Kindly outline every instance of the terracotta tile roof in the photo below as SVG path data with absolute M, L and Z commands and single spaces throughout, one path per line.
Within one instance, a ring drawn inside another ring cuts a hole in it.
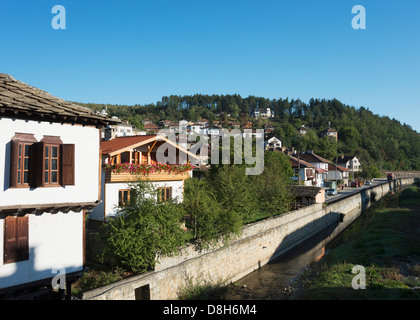
M 143 127 L 145 129 L 158 129 L 158 126 L 156 124 L 152 123 L 146 123 L 148 124 L 144 124 Z
M 102 154 L 108 154 L 128 147 L 149 140 L 153 140 L 155 139 L 157 135 L 139 135 L 139 136 L 117 137 L 113 139 L 109 140 L 103 140 L 102 143 Z
M 307 167 L 312 168 L 316 168 L 315 165 L 312 164 L 305 161 L 301 159 L 298 160 L 296 157 L 289 156 L 289 160 L 293 168 L 294 167 L 298 167 L 300 161 L 300 166 L 303 168 Z
M 328 164 L 328 171 L 335 171 L 337 166 L 338 172 L 339 171 L 345 172 L 350 171 L 350 170 L 338 165 L 336 166 L 337 165 L 332 164 Z
M 167 142 L 173 145 L 178 149 L 186 153 L 194 159 L 198 159 L 197 155 L 194 154 L 183 148 L 179 146 L 175 143 L 168 139 L 160 135 L 142 135 L 138 136 L 118 137 L 110 140 L 102 140 L 101 150 L 103 155 L 114 155 L 122 152 L 127 151 L 140 146 L 154 143 L 154 141 L 158 141 L 159 145 Z
M 46 92 L 15 79 L 8 74 L 0 73 L 0 116 L 27 119 L 41 119 L 46 121 L 88 124 L 97 126 L 101 126 L 120 123 L 120 120 L 113 119 L 107 115 L 102 114 L 90 109 L 56 97 Z
M 305 152 L 300 154 L 300 159 L 312 163 L 330 163 L 332 162 L 322 157 L 310 152 Z

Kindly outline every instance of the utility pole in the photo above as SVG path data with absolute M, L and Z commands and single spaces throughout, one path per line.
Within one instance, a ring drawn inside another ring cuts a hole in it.
M 300 155 L 298 151 L 297 150 L 298 156 L 298 185 L 300 185 Z

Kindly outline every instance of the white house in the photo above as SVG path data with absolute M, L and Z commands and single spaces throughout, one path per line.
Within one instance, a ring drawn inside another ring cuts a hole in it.
M 55 97 L 45 92 L 21 82 L 6 74 L 0 74 L 0 173 L 0 284 L 0 299 L 13 299 L 21 296 L 23 292 L 31 292 L 31 296 L 25 296 L 26 299 L 37 296 L 47 287 L 48 293 L 52 292 L 52 279 L 59 274 L 66 276 L 67 292 L 70 296 L 70 284 L 84 272 L 84 240 L 85 212 L 96 206 L 100 200 L 100 155 L 101 127 L 113 123 L 110 117 Z M 60 292 L 64 292 L 62 286 Z
M 191 134 L 201 134 L 202 130 L 202 129 L 204 126 L 204 125 L 197 123 L 193 123 L 188 126 L 188 130 L 189 129 Z
M 202 127 L 201 132 L 202 135 L 219 135 L 221 130 L 220 128 L 213 125 L 209 125 L 209 126 Z
M 109 125 L 102 129 L 102 138 L 105 139 L 112 139 L 116 137 L 121 137 L 139 135 L 146 135 L 146 131 L 143 131 L 138 129 L 130 123 L 126 122 L 127 123 L 120 123 L 113 125 Z
M 281 140 L 275 137 L 272 137 L 264 141 L 265 150 L 281 150 L 282 146 L 282 144 Z
M 146 174 L 142 174 L 140 170 L 148 168 L 152 169 L 159 166 L 163 161 L 158 162 L 162 156 L 167 158 L 167 163 L 177 166 L 183 162 L 184 159 L 187 164 L 191 159 L 198 160 L 197 156 L 189 152 L 170 140 L 160 135 L 145 135 L 147 136 L 122 137 L 102 142 L 102 162 L 106 165 L 112 166 L 121 164 L 128 169 L 121 172 L 116 172 L 112 170 L 107 170 L 105 166 L 102 172 L 101 189 L 102 190 L 101 197 L 102 201 L 89 215 L 90 220 L 103 222 L 117 214 L 119 206 L 130 200 L 131 192 L 131 183 L 139 179 L 151 181 L 154 187 L 160 191 L 164 200 L 169 198 L 179 201 L 183 201 L 184 181 L 192 176 L 192 171 L 184 171 L 180 173 L 168 173 L 164 171 L 151 171 Z M 133 172 L 133 167 L 137 170 Z
M 309 163 L 303 160 L 299 159 L 295 157 L 289 156 L 289 160 L 291 164 L 292 168 L 294 172 L 294 177 L 293 175 L 292 180 L 297 182 L 298 185 L 313 186 L 317 185 L 316 184 L 316 169 L 315 165 Z
M 348 155 L 346 156 L 342 155 L 334 159 L 334 163 L 347 169 L 351 172 L 357 172 L 361 171 L 361 163 L 358 157 L 354 155 Z
M 327 177 L 330 161 L 314 153 L 313 150 L 308 150 L 308 151 L 300 153 L 299 156 L 300 159 L 305 161 L 315 166 L 316 168 L 316 186 L 319 187 L 324 187 L 324 182 L 329 177 Z
M 270 118 L 274 117 L 274 112 L 270 109 L 272 108 L 256 108 L 252 113 L 253 117 L 256 118 Z
M 335 180 L 343 180 L 344 182 L 344 184 L 348 184 L 349 178 L 349 174 L 350 170 L 345 168 L 338 165 L 333 164 L 329 164 L 329 168 L 327 176 L 327 179 L 330 180 L 334 181 Z

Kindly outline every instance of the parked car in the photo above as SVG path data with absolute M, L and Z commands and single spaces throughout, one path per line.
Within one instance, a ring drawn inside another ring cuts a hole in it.
M 367 180 L 365 184 L 367 185 L 371 185 L 373 183 L 369 180 Z
M 333 195 L 337 195 L 337 190 L 335 189 L 326 189 L 326 192 L 327 196 Z

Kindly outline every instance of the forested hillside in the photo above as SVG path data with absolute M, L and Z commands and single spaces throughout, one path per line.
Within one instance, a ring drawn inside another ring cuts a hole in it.
M 109 114 L 117 116 L 122 119 L 127 120 L 138 128 L 142 128 L 141 121 L 146 118 L 151 119 L 157 123 L 162 120 L 178 121 L 182 119 L 193 121 L 204 118 L 210 121 L 237 119 L 242 125 L 247 121 L 252 120 L 255 129 L 262 128 L 268 122 L 272 124 L 275 136 L 282 140 L 284 146 L 303 151 L 311 149 L 316 153 L 331 160 L 338 154 L 355 154 L 359 156 L 365 166 L 373 166 L 381 170 L 420 170 L 420 134 L 413 130 L 410 126 L 385 116 L 380 116 L 363 107 L 357 108 L 346 105 L 335 99 L 331 100 L 324 100 L 312 99 L 307 103 L 298 100 L 280 99 L 268 99 L 260 97 L 251 96 L 244 98 L 239 95 L 205 95 L 197 94 L 190 96 L 175 96 L 163 97 L 161 101 L 152 104 L 128 106 L 124 105 L 112 105 L 85 103 L 77 103 L 99 111 L 106 107 Z M 257 107 L 264 108 L 268 107 L 275 112 L 275 117 L 269 120 L 259 119 L 253 119 L 249 114 Z M 326 137 L 320 137 L 320 132 L 328 128 L 329 122 L 332 129 L 338 130 L 338 143 Z M 310 131 L 305 135 L 301 135 L 298 130 L 303 124 L 308 127 Z

